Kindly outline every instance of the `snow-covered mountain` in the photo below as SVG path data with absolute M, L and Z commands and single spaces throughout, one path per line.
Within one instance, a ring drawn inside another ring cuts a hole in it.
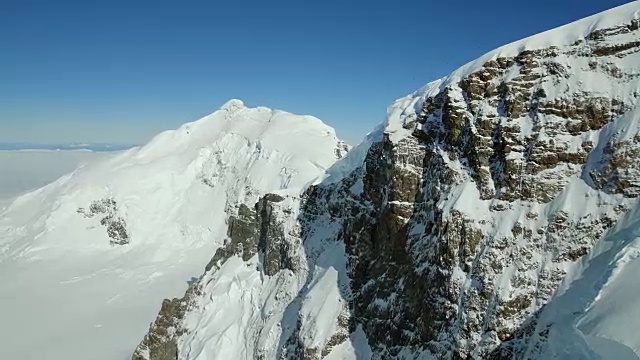
M 0 319 L 1 359 L 127 359 L 157 313 L 162 298 L 182 294 L 192 277 L 201 275 L 204 266 L 225 238 L 227 215 L 237 213 L 239 204 L 254 203 L 266 193 L 286 189 L 302 189 L 346 153 L 347 146 L 337 139 L 334 130 L 313 117 L 296 115 L 266 108 L 246 108 L 240 100 L 232 100 L 211 115 L 159 135 L 143 147 L 135 148 L 101 161 L 93 162 L 40 189 L 17 198 L 0 216 Z
M 633 279 L 640 275 L 638 227 L 640 184 L 640 2 L 634 2 L 505 46 L 487 54 L 391 105 L 385 122 L 360 145 L 328 170 L 323 180 L 301 192 L 279 192 L 245 204 L 229 219 L 226 240 L 207 265 L 205 273 L 189 287 L 184 297 L 164 301 L 158 317 L 133 355 L 133 360 L 288 359 L 640 359 L 638 288 Z

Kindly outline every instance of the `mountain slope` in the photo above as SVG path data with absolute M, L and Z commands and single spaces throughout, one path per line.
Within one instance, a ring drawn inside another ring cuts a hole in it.
M 135 353 L 133 359 L 209 359 L 230 356 L 245 359 L 462 359 L 466 358 L 519 359 L 639 357 L 634 334 L 612 327 L 618 312 L 609 310 L 612 303 L 634 313 L 632 289 L 622 300 L 610 293 L 633 278 L 635 265 L 628 265 L 608 282 L 595 282 L 597 295 L 585 317 L 564 316 L 564 322 L 555 322 L 551 312 L 567 292 L 573 300 L 587 296 L 577 279 L 600 266 L 590 258 L 609 248 L 613 269 L 635 259 L 632 216 L 640 190 L 638 161 L 640 138 L 638 99 L 640 92 L 640 2 L 636 1 L 566 26 L 500 48 L 395 103 L 388 110 L 387 121 L 327 172 L 324 180 L 300 193 L 272 194 L 246 206 L 228 226 L 226 245 L 217 251 L 206 270 L 181 299 L 166 300 L 157 319 Z M 567 334 L 584 340 L 577 346 L 560 347 Z
M 183 292 L 191 278 L 201 273 L 202 267 L 220 245 L 225 235 L 227 214 L 235 212 L 239 203 L 256 201 L 267 192 L 302 187 L 319 175 L 345 153 L 346 146 L 336 138 L 334 130 L 315 118 L 264 108 L 247 108 L 238 100 L 232 100 L 209 116 L 157 136 L 146 145 L 83 167 L 47 186 L 18 198 L 0 217 L 0 296 L 3 300 L 0 315 L 7 326 L 0 327 L 0 337 L 3 341 L 0 358 L 93 359 L 122 359 L 128 357 L 157 311 L 158 299 Z

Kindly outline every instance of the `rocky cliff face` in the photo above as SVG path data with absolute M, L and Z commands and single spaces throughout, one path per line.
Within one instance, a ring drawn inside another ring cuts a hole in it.
M 538 315 L 553 296 L 568 272 L 637 201 L 640 190 L 640 109 L 640 41 L 639 2 L 633 3 L 497 50 L 392 105 L 386 125 L 334 167 L 324 181 L 308 188 L 302 195 L 268 195 L 251 210 L 246 205 L 229 221 L 228 244 L 217 252 L 203 276 L 179 303 L 188 305 L 171 315 L 168 327 L 162 313 L 135 354 L 134 359 L 165 359 L 153 355 L 153 347 L 170 342 L 176 344 L 171 359 L 217 358 L 224 355 L 223 346 L 246 359 L 322 359 L 326 358 L 377 359 L 480 359 L 543 358 L 550 325 L 538 323 Z M 241 315 L 230 319 L 215 315 L 239 307 Z M 239 292 L 228 286 L 230 274 L 250 280 L 237 281 Z M 238 333 L 242 340 L 223 345 L 222 338 Z

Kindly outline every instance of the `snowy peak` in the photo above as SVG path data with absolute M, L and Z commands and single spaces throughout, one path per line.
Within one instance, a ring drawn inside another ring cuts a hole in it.
M 326 125 L 320 120 L 312 116 L 292 114 L 284 111 L 270 109 L 265 107 L 247 108 L 241 100 L 233 99 L 225 103 L 219 110 L 196 121 L 182 125 L 179 129 L 164 132 L 160 134 L 139 150 L 137 157 L 159 158 L 177 151 L 182 151 L 204 147 L 213 142 L 219 137 L 221 133 L 238 135 L 245 138 L 249 141 L 258 142 L 267 147 L 294 154 L 300 152 L 304 156 L 308 155 L 314 158 L 309 161 L 322 160 L 315 158 L 313 147 L 329 142 L 336 144 L 341 143 L 337 138 L 334 129 Z
M 224 103 L 220 108 L 220 110 L 225 110 L 230 112 L 234 112 L 239 110 L 245 108 L 244 102 L 242 100 L 236 99 L 232 99 Z
M 253 203 L 269 192 L 297 192 L 320 175 L 347 152 L 347 146 L 336 137 L 334 130 L 316 118 L 261 107 L 248 108 L 239 100 L 230 100 L 220 109 L 196 121 L 157 135 L 146 145 L 126 151 L 102 161 L 91 163 L 42 188 L 18 198 L 0 217 L 0 261 L 2 265 L 0 297 L 10 300 L 0 312 L 0 317 L 13 326 L 1 334 L 6 343 L 1 352 L 7 358 L 42 358 L 67 359 L 80 354 L 95 359 L 122 358 L 132 350 L 152 319 L 162 298 L 175 296 L 183 292 L 188 280 L 197 275 L 226 238 L 228 217 L 242 212 L 240 204 Z M 32 315 L 24 320 L 16 317 L 28 312 Z M 57 306 L 53 311 L 42 303 Z M 83 301 L 62 301 L 69 298 Z M 31 343 L 40 344 L 36 350 Z
M 113 243 L 133 243 L 172 238 L 172 243 L 181 238 L 202 242 L 208 235 L 201 230 L 209 227 L 206 220 L 213 210 L 203 199 L 216 198 L 220 212 L 237 202 L 254 201 L 265 192 L 293 188 L 300 188 L 320 174 L 346 153 L 347 146 L 336 137 L 334 130 L 316 118 L 261 107 L 247 108 L 238 100 L 230 100 L 219 110 L 194 122 L 185 124 L 176 130 L 165 131 L 140 148 L 132 149 L 109 160 L 85 167 L 49 186 L 18 199 L 6 214 L 6 219 L 21 211 L 36 211 L 35 204 L 45 196 L 56 200 L 47 202 L 51 207 L 31 214 L 45 220 L 36 227 L 53 237 L 67 231 L 70 247 L 76 248 L 76 236 L 86 236 L 85 231 L 89 231 L 97 242 L 109 243 L 95 233 L 102 227 L 92 223 L 99 220 Z M 179 229 L 178 223 L 197 230 L 198 236 L 183 235 L 193 230 Z M 78 214 L 86 219 L 84 224 L 77 222 Z M 162 228 L 170 226 L 172 230 Z

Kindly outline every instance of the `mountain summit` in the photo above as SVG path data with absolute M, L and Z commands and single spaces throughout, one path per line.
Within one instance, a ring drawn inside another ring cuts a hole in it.
M 255 202 L 266 193 L 302 189 L 346 153 L 347 146 L 336 138 L 335 131 L 316 118 L 261 107 L 248 109 L 240 100 L 230 100 L 219 110 L 199 120 L 160 134 L 145 145 L 87 165 L 43 188 L 17 198 L 0 217 L 0 283 L 0 296 L 3 300 L 0 316 L 9 325 L 0 329 L 3 344 L 0 357 L 8 359 L 111 359 L 128 357 L 157 311 L 158 299 L 183 293 L 188 281 L 199 274 L 215 249 L 221 246 L 226 235 L 227 214 L 237 213 L 239 204 Z
M 197 359 L 638 359 L 640 352 L 637 324 L 639 293 L 633 279 L 638 276 L 638 196 L 640 192 L 640 111 L 637 104 L 640 93 L 640 2 L 637 1 L 497 49 L 395 103 L 389 108 L 387 120 L 360 145 L 329 169 L 323 181 L 287 197 L 272 193 L 247 204 L 229 220 L 225 245 L 217 249 L 200 278 L 192 283 L 184 297 L 164 301 L 159 315 L 133 355 L 133 360 Z

